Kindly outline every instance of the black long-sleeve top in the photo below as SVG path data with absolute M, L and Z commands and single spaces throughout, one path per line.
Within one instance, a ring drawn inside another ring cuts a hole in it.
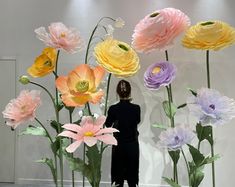
M 118 142 L 118 144 L 129 142 L 132 142 L 138 140 L 138 131 L 137 126 L 140 121 L 140 106 L 135 104 L 130 103 L 129 100 L 120 100 L 120 102 L 114 105 L 110 106 L 109 110 L 108 111 L 108 115 L 105 124 L 108 128 L 112 126 L 120 131 L 121 132 L 114 133 L 114 135 Z

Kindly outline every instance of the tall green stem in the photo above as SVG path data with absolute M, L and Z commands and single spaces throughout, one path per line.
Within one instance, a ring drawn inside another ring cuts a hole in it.
M 61 187 L 63 187 L 63 156 L 62 143 L 62 139 L 61 137 L 57 137 L 59 138 L 60 146 L 59 151 L 60 167 L 60 175 Z M 56 104 L 56 119 L 58 126 L 58 132 L 61 133 L 62 131 L 62 129 L 60 125 L 59 124 L 59 113 L 58 109 L 59 101 L 58 94 L 58 90 L 55 86 L 55 90 Z M 55 66 L 55 79 L 57 78 L 58 72 L 58 62 L 60 51 L 59 49 L 57 52 L 57 56 Z
M 108 101 L 109 94 L 109 90 L 111 78 L 111 75 L 113 74 L 109 73 L 108 78 L 107 84 L 106 95 L 105 102 L 104 113 L 105 117 L 107 115 Z
M 72 187 L 75 187 L 75 173 L 73 169 L 71 173 L 72 177 Z M 69 108 L 68 112 L 69 110 L 69 120 L 71 124 L 72 122 L 72 112 Z M 71 153 L 71 154 L 72 159 L 74 154 L 72 153 Z M 73 139 L 71 139 L 71 143 L 73 143 Z
M 186 164 L 188 174 L 189 186 L 191 186 L 190 177 L 190 171 L 189 167 L 186 156 L 185 155 L 183 149 L 181 149 L 182 154 Z
M 209 50 L 207 50 L 206 53 L 206 59 L 207 75 L 207 87 L 210 88 L 211 88 L 210 77 L 210 71 L 209 56 Z M 213 160 L 212 165 L 212 181 L 213 187 L 215 187 L 215 164 Z M 211 157 L 214 157 L 214 144 L 211 144 Z M 212 140 L 214 140 L 213 135 L 213 129 L 212 127 L 211 136 Z

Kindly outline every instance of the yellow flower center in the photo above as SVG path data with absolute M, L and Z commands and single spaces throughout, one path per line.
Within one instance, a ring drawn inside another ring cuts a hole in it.
M 61 38 L 63 38 L 67 35 L 66 34 L 62 32 L 60 35 Z
M 160 13 L 156 12 L 150 15 L 151 18 L 158 16 Z
M 160 72 L 161 70 L 161 68 L 159 67 L 155 67 L 152 71 L 153 74 L 156 74 Z
M 76 85 L 76 88 L 78 92 L 83 93 L 87 91 L 88 91 L 89 87 L 89 82 L 84 80 L 83 81 L 79 81 Z
M 209 22 L 204 22 L 200 24 L 203 26 L 205 26 L 214 24 L 214 22 L 208 21 Z
M 85 131 L 84 136 L 93 137 L 94 135 L 94 133 L 89 131 L 87 132 L 86 133 Z
M 122 44 L 118 44 L 119 47 L 125 51 L 128 51 L 129 50 L 127 46 L 126 48 L 126 46 Z
M 51 67 L 52 65 L 51 61 L 47 60 L 49 61 L 44 62 L 44 66 L 46 66 Z
M 25 113 L 27 110 L 26 111 L 27 107 L 28 106 L 23 105 L 25 106 L 22 106 L 20 107 L 21 113 Z

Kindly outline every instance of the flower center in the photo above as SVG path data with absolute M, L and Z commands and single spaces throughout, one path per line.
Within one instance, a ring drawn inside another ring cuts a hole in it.
M 174 137 L 174 138 L 177 143 L 179 142 L 180 138 L 177 136 Z
M 205 26 L 214 24 L 214 22 L 210 21 L 206 22 L 201 23 L 202 26 Z
M 22 106 L 20 107 L 21 111 L 21 113 L 25 113 L 27 109 L 27 106 L 23 105 L 25 106 Z
M 60 35 L 61 39 L 62 38 L 66 37 L 66 35 L 63 31 Z
M 213 110 L 215 110 L 215 106 L 216 105 L 212 104 L 208 106 Z
M 154 13 L 153 13 L 148 17 L 150 17 L 152 18 L 157 16 L 161 13 L 156 12 Z
M 152 71 L 153 74 L 158 74 L 161 70 L 161 68 L 159 67 L 155 67 Z
M 88 91 L 89 87 L 89 82 L 84 80 L 83 81 L 79 81 L 76 85 L 76 87 L 77 91 L 83 93 L 87 91 Z
M 84 136 L 93 137 L 94 135 L 94 133 L 89 131 L 87 132 L 86 133 L 85 131 Z
M 118 44 L 119 47 L 125 51 L 128 51 L 129 50 L 127 46 L 126 48 L 126 46 L 122 44 Z
M 47 66 L 51 67 L 52 65 L 51 61 L 47 60 L 49 61 L 44 62 L 44 65 Z

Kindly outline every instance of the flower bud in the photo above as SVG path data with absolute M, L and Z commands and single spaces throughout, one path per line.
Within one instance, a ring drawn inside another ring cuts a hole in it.
M 20 77 L 19 82 L 20 82 L 25 85 L 29 83 L 30 81 L 29 77 L 25 75 L 24 75 Z

